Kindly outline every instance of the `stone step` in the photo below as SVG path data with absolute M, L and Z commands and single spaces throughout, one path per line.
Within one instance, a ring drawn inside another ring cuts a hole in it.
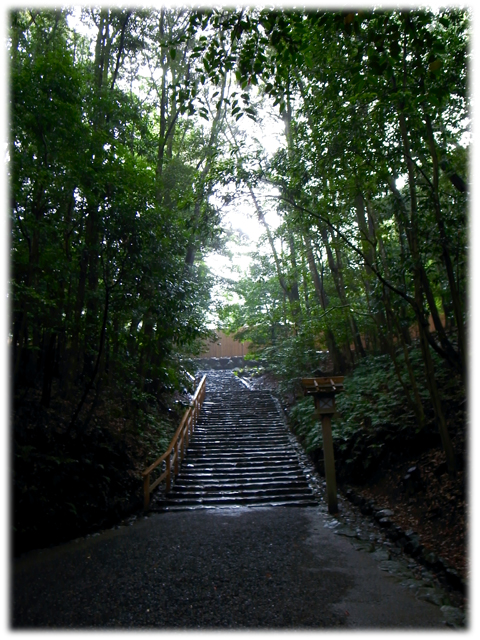
M 205 465 L 219 466 L 224 465 L 243 465 L 248 462 L 252 466 L 264 466 L 279 465 L 287 463 L 297 464 L 297 461 L 293 458 L 291 454 L 282 456 L 278 454 L 266 455 L 250 455 L 248 452 L 243 454 L 235 453 L 227 453 L 216 455 L 196 455 L 198 456 L 189 455 L 188 460 L 190 467 L 194 466 Z
M 217 427 L 212 425 L 212 429 L 199 430 L 195 430 L 191 439 L 192 443 L 198 440 L 205 439 L 206 441 L 220 438 L 237 439 L 250 439 L 255 438 L 267 440 L 271 446 L 275 444 L 276 440 L 272 442 L 271 438 L 282 438 L 284 441 L 289 439 L 282 426 L 265 428 L 261 427 L 253 429 L 242 429 L 237 425 L 230 427 Z
M 229 432 L 208 435 L 206 434 L 194 434 L 189 443 L 189 447 L 198 444 L 203 444 L 223 442 L 246 443 L 259 443 L 269 447 L 273 447 L 277 446 L 277 443 L 285 443 L 291 446 L 291 441 L 285 433 L 279 432 L 272 432 L 266 435 L 261 435 L 254 433 L 247 433 L 243 434 L 239 432 Z
M 298 469 L 288 470 L 273 470 L 269 469 L 266 473 L 263 469 L 258 471 L 252 470 L 232 470 L 224 471 L 218 470 L 214 473 L 207 471 L 191 469 L 188 473 L 181 471 L 177 478 L 175 483 L 180 482 L 195 482 L 202 483 L 222 481 L 238 481 L 247 484 L 250 482 L 266 482 L 271 481 L 296 479 L 300 480 L 306 478 Z
M 176 489 L 171 490 L 168 495 L 168 500 L 184 499 L 186 500 L 191 499 L 195 500 L 206 499 L 210 500 L 214 499 L 235 498 L 255 498 L 264 499 L 262 498 L 280 497 L 283 499 L 290 499 L 291 495 L 296 498 L 305 497 L 310 497 L 310 493 L 308 489 L 294 488 L 271 488 L 263 489 L 232 488 L 224 490 L 204 489 L 195 492 Z
M 284 505 L 308 506 L 317 504 L 307 479 L 303 472 L 277 403 L 268 392 L 253 392 L 246 388 L 231 372 L 223 371 L 211 375 L 207 374 L 207 392 L 199 420 L 190 441 L 180 472 L 168 494 L 153 506 L 153 510 L 170 510 L 241 506 Z
M 301 502 L 313 506 L 318 504 L 311 496 L 303 494 L 292 494 L 273 496 L 256 495 L 250 496 L 242 496 L 238 495 L 234 496 L 202 497 L 195 498 L 193 497 L 178 497 L 172 500 L 167 496 L 162 503 L 163 506 L 188 506 L 192 505 L 217 506 L 245 505 L 256 504 L 270 504 L 275 503 L 280 504 L 297 503 Z
M 266 415 L 272 417 L 278 417 L 277 408 L 276 403 L 272 403 L 259 406 L 253 406 L 250 404 L 240 403 L 226 408 L 224 403 L 213 404 L 207 405 L 205 402 L 202 407 L 202 413 L 205 415 L 210 415 L 229 416 L 235 411 L 242 411 L 242 415 L 247 418 L 251 418 L 260 415 Z
M 205 424 L 201 423 L 197 423 L 196 427 L 193 433 L 221 433 L 226 435 L 230 432 L 235 432 L 256 433 L 261 434 L 265 432 L 284 432 L 285 427 L 282 422 L 266 421 L 258 420 L 250 424 L 242 423 L 238 420 L 232 420 L 231 422 L 219 421 L 212 419 Z
M 263 449 L 254 445 L 229 445 L 219 446 L 188 448 L 188 452 L 189 460 L 199 458 L 224 456 L 230 458 L 234 456 L 270 457 L 275 456 L 286 457 L 292 457 L 292 450 L 287 448 L 281 449 Z
M 216 444 L 220 442 L 240 444 L 242 443 L 249 444 L 256 444 L 270 448 L 278 446 L 291 446 L 291 441 L 285 433 L 274 432 L 265 436 L 256 434 L 243 434 L 236 432 L 214 435 L 195 435 L 190 439 L 189 446 L 201 445 Z
M 283 422 L 279 421 L 268 420 L 264 421 L 260 420 L 251 423 L 241 422 L 239 425 L 239 420 L 221 421 L 212 418 L 206 422 L 198 422 L 195 429 L 194 433 L 200 432 L 201 433 L 212 430 L 214 432 L 224 432 L 226 433 L 231 430 L 241 430 L 255 432 L 259 432 L 266 429 L 270 431 L 280 431 L 285 428 Z
M 310 498 L 303 498 L 295 500 L 272 499 L 268 500 L 254 502 L 232 503 L 206 504 L 202 502 L 187 504 L 182 504 L 177 502 L 173 502 L 167 505 L 164 501 L 152 505 L 151 511 L 157 513 L 183 511 L 226 508 L 230 509 L 234 508 L 277 507 L 310 507 L 318 506 L 318 502 Z
M 199 418 L 199 425 L 203 422 L 210 424 L 214 421 L 236 422 L 239 418 L 244 425 L 253 424 L 260 422 L 268 423 L 272 421 L 278 424 L 282 424 L 282 420 L 278 414 L 256 413 L 251 415 L 241 416 L 237 414 L 244 411 L 240 408 L 233 410 L 227 414 L 221 414 L 214 412 L 204 412 Z
M 234 480 L 231 481 L 225 480 L 221 482 L 217 479 L 207 482 L 200 483 L 184 479 L 181 481 L 176 480 L 173 491 L 181 491 L 187 493 L 192 493 L 213 492 L 220 493 L 230 491 L 253 491 L 272 490 L 285 491 L 293 489 L 298 490 L 309 490 L 308 483 L 304 480 L 278 481 L 280 480 L 266 480 L 262 482 L 248 481 L 249 482 Z M 169 493 L 170 498 L 172 492 Z
M 294 469 L 298 469 L 298 462 L 292 458 L 288 460 L 277 460 L 255 461 L 249 462 L 248 459 L 236 461 L 202 461 L 200 460 L 192 462 L 186 461 L 186 464 L 182 465 L 182 470 L 187 471 L 190 469 L 209 469 L 213 471 L 218 470 L 240 469 L 249 470 L 259 470 L 280 469 L 284 468 Z
M 275 452 L 282 453 L 292 452 L 292 447 L 287 437 L 282 436 L 278 438 L 278 446 L 272 445 L 271 441 L 258 440 L 257 438 L 217 438 L 212 439 L 202 438 L 198 438 L 189 442 L 187 451 L 189 455 L 194 455 L 201 451 L 205 452 L 217 450 L 218 451 L 240 451 L 244 450 L 253 453 L 257 451 L 261 453 Z
M 265 435 L 262 433 L 242 433 L 238 430 L 228 430 L 222 433 L 212 434 L 205 433 L 201 434 L 194 433 L 189 442 L 189 448 L 194 445 L 222 442 L 229 442 L 240 443 L 245 442 L 246 444 L 257 443 L 261 443 L 270 448 L 278 446 L 291 446 L 291 440 L 285 432 L 280 430 L 270 432 Z

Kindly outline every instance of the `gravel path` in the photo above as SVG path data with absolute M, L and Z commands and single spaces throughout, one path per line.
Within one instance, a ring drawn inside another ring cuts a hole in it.
M 14 629 L 42 628 L 97 629 L 308 629 L 445 629 L 445 618 L 441 607 L 416 598 L 412 590 L 401 584 L 401 579 L 381 570 L 379 560 L 375 555 L 355 548 L 347 537 L 335 535 L 331 527 L 332 520 L 323 506 L 315 507 L 261 507 L 197 510 L 155 514 L 132 525 L 68 543 L 52 549 L 33 552 L 15 561 L 12 567 L 12 625 Z

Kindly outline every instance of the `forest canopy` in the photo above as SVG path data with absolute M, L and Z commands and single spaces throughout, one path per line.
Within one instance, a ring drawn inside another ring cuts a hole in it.
M 421 430 L 432 413 L 451 471 L 457 465 L 439 385 L 446 375 L 465 387 L 468 351 L 466 334 L 468 173 L 470 112 L 468 81 L 470 15 L 465 9 L 417 10 L 306 11 L 263 8 L 156 8 L 86 7 L 78 11 L 69 8 L 12 10 L 9 15 L 10 105 L 8 160 L 11 225 L 10 339 L 15 454 L 20 461 L 15 482 L 16 502 L 30 508 L 37 495 L 26 469 L 32 465 L 80 464 L 68 442 L 85 437 L 100 422 L 116 442 L 141 441 L 160 450 L 167 436 L 152 435 L 151 423 L 169 419 L 175 393 L 188 390 L 191 359 L 209 333 L 206 320 L 214 277 L 204 262 L 208 252 L 223 251 L 229 233 L 222 221 L 222 202 L 230 204 L 240 192 L 250 200 L 254 217 L 263 225 L 265 250 L 253 254 L 250 273 L 225 287 L 234 295 L 217 309 L 221 326 L 244 339 L 288 381 L 326 366 L 343 375 L 370 357 L 387 358 L 410 413 Z M 274 156 L 248 145 L 245 120 L 261 122 L 269 113 L 283 124 L 284 140 Z M 271 229 L 264 212 L 273 206 L 282 223 Z M 57 450 L 50 461 L 43 452 L 55 439 Z M 136 475 L 146 448 L 136 453 Z

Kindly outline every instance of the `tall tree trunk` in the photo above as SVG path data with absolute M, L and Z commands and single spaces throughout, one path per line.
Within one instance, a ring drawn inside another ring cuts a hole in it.
M 99 370 L 101 359 L 103 355 L 104 348 L 106 337 L 107 320 L 109 311 L 110 295 L 110 290 L 108 286 L 105 287 L 105 299 L 103 316 L 96 362 L 88 382 L 81 399 L 73 415 L 67 430 L 69 433 L 74 427 L 90 391 L 93 387 L 95 379 Z M 85 423 L 83 428 L 85 428 Z
M 447 462 L 449 472 L 454 473 L 456 469 L 456 462 L 453 448 L 446 424 L 445 417 L 435 377 L 435 372 L 430 352 L 428 336 L 428 323 L 423 316 L 422 264 L 418 244 L 418 210 L 414 163 L 413 163 L 405 117 L 403 111 L 403 105 L 399 104 L 398 109 L 400 131 L 404 155 L 406 159 L 408 178 L 408 184 L 410 196 L 410 226 L 407 236 L 413 262 L 413 275 L 415 294 L 415 310 L 418 320 L 420 343 L 425 369 L 428 389 Z M 395 79 L 392 78 L 395 87 Z
M 292 316 L 295 323 L 297 326 L 301 321 L 302 310 L 300 303 L 298 279 L 298 268 L 296 258 L 296 250 L 295 241 L 292 230 L 287 225 L 287 233 L 290 252 L 290 260 L 293 277 L 289 278 L 290 282 L 289 287 L 290 293 L 289 298 L 292 311 Z
M 36 290 L 38 286 L 39 278 L 40 240 L 40 234 L 39 230 L 40 222 L 44 215 L 44 189 L 43 184 L 36 182 L 34 189 L 34 193 L 32 201 L 32 212 L 35 223 L 31 238 L 28 238 L 29 254 L 26 281 L 26 290 L 31 289 Z M 16 345 L 16 356 L 14 366 L 14 377 L 16 381 L 20 372 L 21 366 L 24 360 L 24 353 L 28 346 L 27 335 L 32 334 L 32 346 L 39 347 L 39 336 L 38 327 L 35 321 L 29 327 L 29 321 L 30 301 L 27 294 L 27 298 L 23 302 L 21 314 L 20 327 L 18 333 L 18 345 Z M 34 354 L 30 353 L 29 361 L 30 361 L 33 369 L 31 377 L 35 377 L 37 364 L 37 359 Z
M 436 223 L 439 234 L 443 261 L 447 275 L 457 330 L 458 344 L 458 351 L 462 376 L 465 383 L 466 368 L 465 333 L 464 327 L 463 308 L 456 281 L 452 262 L 449 249 L 449 243 L 441 210 L 439 188 L 439 164 L 433 132 L 430 117 L 425 110 L 425 118 L 428 143 L 433 165 L 433 178 L 432 191 Z
M 314 256 L 310 238 L 306 232 L 303 236 L 307 256 L 307 260 L 314 285 L 315 291 L 319 302 L 323 311 L 327 312 L 328 302 L 328 298 L 325 291 L 322 280 L 320 278 Z M 347 369 L 345 360 L 336 342 L 335 336 L 326 319 L 326 332 L 325 337 L 329 352 L 332 358 L 334 370 L 343 376 Z
M 399 228 L 399 234 L 405 233 L 411 255 L 415 257 L 416 262 L 414 267 L 418 272 L 422 289 L 425 295 L 438 337 L 440 341 L 440 345 L 438 345 L 428 330 L 427 334 L 427 338 L 432 347 L 449 363 L 451 367 L 461 374 L 463 369 L 459 356 L 448 337 L 440 318 L 433 293 L 423 264 L 419 253 L 417 239 L 417 232 L 413 233 L 411 228 L 412 224 L 408 222 L 408 213 L 405 204 L 401 195 L 396 187 L 393 178 L 389 182 L 389 186 L 401 211 L 401 215 L 396 215 L 396 221 Z M 416 311 L 417 318 L 419 318 L 418 311 Z M 415 212 L 416 210 L 416 199 L 415 201 Z M 403 258 L 405 261 L 405 254 Z
M 84 309 L 84 305 L 88 265 L 88 252 L 85 246 L 80 254 L 79 273 L 73 318 L 71 338 L 71 344 L 67 351 L 65 369 L 65 375 L 62 387 L 62 392 L 65 397 L 69 392 L 79 368 L 80 356 L 81 322 L 82 312 Z
M 399 327 L 397 318 L 391 307 L 388 293 L 384 290 L 384 302 L 386 313 L 388 331 L 386 333 L 386 338 L 388 342 L 389 355 L 390 355 L 398 378 L 404 390 L 407 400 L 415 415 L 420 430 L 425 426 L 425 417 L 423 405 L 417 385 L 415 376 L 408 352 L 407 346 L 403 338 L 403 335 Z M 405 384 L 401 375 L 397 361 L 393 339 L 395 335 L 402 348 L 405 363 L 410 383 L 410 386 Z M 397 331 L 393 328 L 395 324 Z
M 47 332 L 45 338 L 46 345 L 43 370 L 43 378 L 41 404 L 45 407 L 49 407 L 51 395 L 51 391 L 55 365 L 55 347 L 57 338 L 57 334 L 53 332 Z
M 203 168 L 198 181 L 198 194 L 194 204 L 194 210 L 192 218 L 192 229 L 191 238 L 187 248 L 185 263 L 190 267 L 193 265 L 195 257 L 197 240 L 196 236 L 201 223 L 201 206 L 208 196 L 208 194 L 205 190 L 207 177 L 212 167 L 215 146 L 217 145 L 221 125 L 224 118 L 224 106 L 227 78 L 227 74 L 224 72 L 220 88 L 220 95 L 216 105 L 215 116 L 213 120 L 209 140 L 206 149 L 206 154 Z
M 99 279 L 99 239 L 100 233 L 97 206 L 93 203 L 89 208 L 86 227 L 85 242 L 85 246 L 88 256 L 88 267 L 86 280 L 85 301 L 85 329 L 83 339 L 83 372 L 87 377 L 91 376 L 94 364 L 94 356 L 96 352 L 95 339 L 98 330 L 97 326 L 97 322 L 99 318 L 99 302 L 97 294 Z
M 342 257 L 341 250 L 337 242 L 335 243 L 336 269 L 338 285 L 338 292 L 342 305 L 347 306 L 348 302 L 347 303 L 346 288 L 344 283 Z M 352 312 L 349 309 L 348 314 L 348 318 L 356 351 L 361 357 L 365 357 L 366 355 L 357 322 Z
M 372 300 L 372 295 L 371 280 L 374 275 L 371 266 L 375 264 L 376 256 L 376 234 L 374 225 L 374 221 L 370 215 L 368 215 L 368 223 L 366 216 L 366 202 L 362 193 L 359 191 L 355 197 L 355 206 L 357 221 L 361 236 L 362 251 L 365 257 L 364 264 L 365 277 L 363 279 L 368 309 L 372 316 L 375 322 L 375 330 L 370 332 L 370 340 L 374 350 L 378 348 L 378 343 L 380 343 L 380 349 L 383 353 L 387 353 L 389 349 L 384 333 L 382 330 L 385 326 L 385 320 L 381 311 L 377 310 Z

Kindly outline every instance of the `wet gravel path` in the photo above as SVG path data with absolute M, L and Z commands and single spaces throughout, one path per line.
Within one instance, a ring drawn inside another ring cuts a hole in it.
M 290 440 L 319 505 L 315 507 L 256 507 L 196 509 L 132 517 L 113 528 L 54 548 L 31 552 L 13 562 L 11 569 L 11 624 L 14 629 L 167 629 L 172 630 L 241 629 L 430 629 L 463 628 L 465 619 L 452 594 L 443 589 L 434 575 L 387 540 L 384 530 L 339 495 L 340 513 L 335 517 L 328 514 L 325 503 L 325 483 L 291 433 Z
M 321 507 L 257 507 L 225 509 L 208 509 L 156 514 L 127 526 L 46 550 L 30 553 L 15 562 L 12 572 L 12 624 L 14 628 L 101 629 L 257 629 L 290 628 L 367 629 L 371 628 L 424 629 L 444 629 L 448 618 L 441 606 L 417 597 L 401 576 L 391 575 L 380 566 L 382 558 L 354 547 L 348 537 L 334 534 L 334 529 L 340 524 Z

